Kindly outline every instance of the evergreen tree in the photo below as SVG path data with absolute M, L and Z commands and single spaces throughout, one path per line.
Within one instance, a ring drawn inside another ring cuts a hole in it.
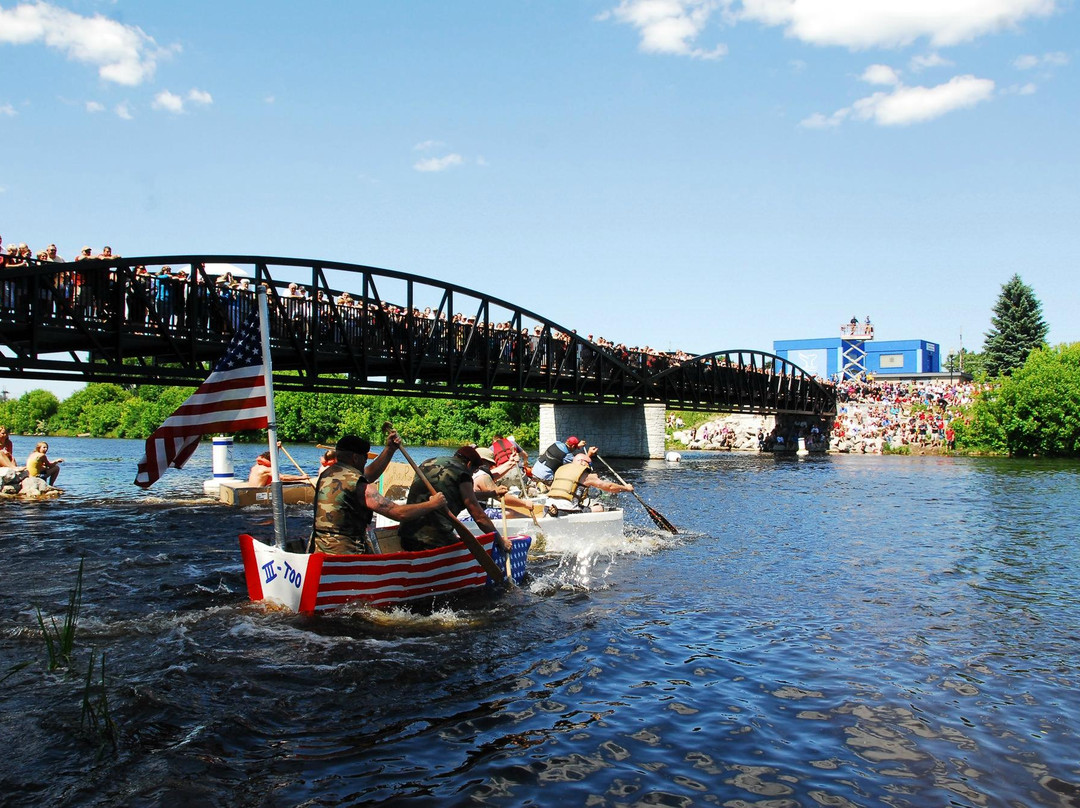
M 1023 283 L 1019 275 L 1014 275 L 1003 287 L 993 311 L 992 328 L 987 334 L 984 346 L 985 368 L 991 377 L 1009 375 L 1013 370 L 1022 366 L 1031 352 L 1045 344 L 1048 328 L 1043 318 L 1041 304 L 1030 287 Z

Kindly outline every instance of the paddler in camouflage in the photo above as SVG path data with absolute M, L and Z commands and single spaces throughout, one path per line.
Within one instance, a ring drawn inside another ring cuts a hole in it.
M 473 474 L 484 462 L 473 446 L 462 446 L 453 456 L 432 458 L 420 464 L 419 469 L 448 506 L 450 513 L 457 514 L 466 509 L 484 533 L 495 533 L 505 550 L 510 550 L 511 542 L 498 534 L 494 524 L 477 499 L 473 484 Z M 433 510 L 422 518 L 400 526 L 398 534 L 405 550 L 424 550 L 454 544 L 460 540 L 454 524 L 444 510 Z M 428 501 L 429 490 L 418 474 L 408 492 L 407 503 L 418 504 Z
M 321 473 L 316 485 L 312 538 L 316 552 L 331 554 L 362 554 L 373 551 L 367 545 L 367 532 L 373 513 L 380 513 L 403 524 L 445 507 L 446 499 L 440 494 L 420 504 L 402 505 L 385 498 L 371 485 L 383 472 L 400 443 L 397 433 L 391 430 L 381 454 L 364 467 L 369 458 L 370 442 L 353 435 L 343 436 L 335 446 L 335 461 Z

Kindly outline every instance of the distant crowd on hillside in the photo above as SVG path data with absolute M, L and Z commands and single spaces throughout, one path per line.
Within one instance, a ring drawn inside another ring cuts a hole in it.
M 837 412 L 830 434 L 823 419 L 810 418 L 790 423 L 784 429 L 770 428 L 765 417 L 745 414 L 724 415 L 689 428 L 680 417 L 669 413 L 667 427 L 671 439 L 693 449 L 751 451 L 788 451 L 797 448 L 800 437 L 811 451 L 876 454 L 891 451 L 941 451 L 955 449 L 955 424 L 983 387 L 977 383 L 956 381 L 917 381 L 850 380 L 837 383 Z
M 837 415 L 832 432 L 831 448 L 842 452 L 875 453 L 904 447 L 938 450 L 955 448 L 955 420 L 964 417 L 964 409 L 971 404 L 982 387 L 979 383 L 946 380 L 932 381 L 898 382 L 875 380 L 867 382 L 841 382 L 837 388 L 838 396 Z

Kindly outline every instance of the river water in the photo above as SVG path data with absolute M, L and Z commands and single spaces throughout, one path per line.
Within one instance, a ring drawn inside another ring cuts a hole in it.
M 65 456 L 59 501 L 0 504 L 5 536 L 0 610 L 1 804 L 13 806 L 339 806 L 367 804 L 537 806 L 1080 806 L 1080 464 L 924 457 L 781 457 L 686 452 L 681 463 L 623 461 L 613 464 L 647 501 L 681 529 L 678 536 L 657 532 L 637 502 L 626 495 L 626 546 L 539 557 L 525 591 L 496 601 L 469 601 L 422 612 L 350 609 L 329 617 L 303 618 L 267 611 L 247 600 L 236 536 L 243 530 L 271 536 L 264 509 L 228 509 L 201 496 L 212 465 L 209 445 L 145 493 L 132 485 L 140 442 L 53 438 L 51 457 Z M 36 610 L 60 620 L 84 558 L 82 607 L 71 666 L 50 673 Z M 102 723 L 106 714 L 116 725 L 116 748 L 82 716 L 86 694 Z M 292 455 L 309 470 L 317 468 L 318 449 L 290 445 Z M 310 516 L 290 508 L 290 534 L 302 534 Z M 236 467 L 245 469 L 261 447 L 236 447 Z M 99 700 L 102 653 L 107 707 Z M 89 691 L 85 683 L 92 653 L 97 661 Z M 33 439 L 15 438 L 20 456 Z

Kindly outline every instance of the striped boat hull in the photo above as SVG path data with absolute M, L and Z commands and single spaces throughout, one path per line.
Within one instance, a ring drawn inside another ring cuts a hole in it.
M 241 534 L 240 542 L 250 600 L 267 602 L 297 613 L 312 614 L 329 611 L 354 602 L 361 602 L 376 608 L 388 608 L 401 603 L 482 588 L 491 583 L 486 573 L 463 543 L 419 552 L 400 552 L 378 555 L 336 555 L 291 553 L 266 544 L 246 534 Z M 511 572 L 518 583 L 524 575 L 531 538 L 527 536 L 512 537 L 513 547 L 510 554 Z M 480 543 L 502 569 L 505 562 L 504 554 L 491 535 L 480 537 Z

